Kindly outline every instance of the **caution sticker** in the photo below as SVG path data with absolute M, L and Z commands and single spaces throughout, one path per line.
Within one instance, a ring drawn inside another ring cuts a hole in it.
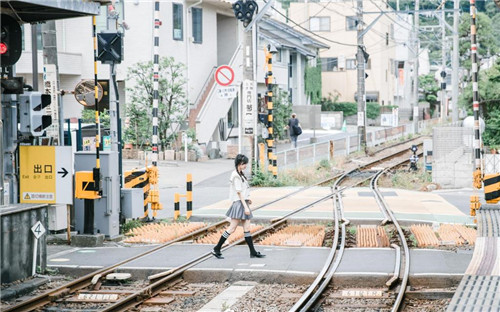
M 41 200 L 48 200 L 50 201 L 55 199 L 55 194 L 53 193 L 44 193 L 36 192 L 38 193 L 32 192 L 24 192 L 23 194 L 23 198 L 25 201 L 28 200 L 38 201 Z

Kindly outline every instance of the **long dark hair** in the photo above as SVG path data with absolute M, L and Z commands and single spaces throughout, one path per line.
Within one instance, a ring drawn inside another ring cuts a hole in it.
M 237 172 L 242 179 L 247 180 L 246 177 L 242 171 L 241 173 L 238 169 L 238 166 L 241 164 L 248 164 L 249 159 L 248 158 L 248 157 L 242 154 L 238 154 L 235 159 L 235 167 Z

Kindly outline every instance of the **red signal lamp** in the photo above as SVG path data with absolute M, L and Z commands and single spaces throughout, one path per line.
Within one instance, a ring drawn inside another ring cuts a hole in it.
M 6 44 L 2 42 L 0 44 L 0 54 L 2 54 L 2 55 L 6 53 L 8 50 L 8 48 Z

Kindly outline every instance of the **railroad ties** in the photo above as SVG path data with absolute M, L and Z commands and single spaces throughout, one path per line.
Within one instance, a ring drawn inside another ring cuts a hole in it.
M 477 212 L 478 227 L 476 243 L 472 260 L 469 265 L 462 280 L 457 289 L 447 310 L 448 312 L 457 311 L 500 311 L 500 205 L 484 204 Z

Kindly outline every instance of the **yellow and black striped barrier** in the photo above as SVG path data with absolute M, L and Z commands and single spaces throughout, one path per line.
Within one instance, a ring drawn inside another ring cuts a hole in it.
M 189 220 L 192 215 L 192 176 L 189 172 L 189 174 L 187 174 L 186 191 L 187 190 L 186 194 L 175 193 L 174 196 L 174 219 L 177 220 L 180 215 L 180 198 L 182 197 L 186 197 L 187 208 L 186 217 Z
M 500 200 L 500 174 L 496 173 L 498 174 L 488 174 L 484 176 L 484 182 L 483 180 L 484 185 L 485 199 L 487 203 L 491 204 L 495 204 L 499 202 Z
M 127 171 L 126 170 L 124 174 L 125 182 L 125 188 L 143 188 L 144 208 L 144 214 L 143 218 L 147 218 L 149 213 L 148 208 L 150 188 L 150 183 L 148 171 L 145 167 L 140 169 L 134 169 Z

